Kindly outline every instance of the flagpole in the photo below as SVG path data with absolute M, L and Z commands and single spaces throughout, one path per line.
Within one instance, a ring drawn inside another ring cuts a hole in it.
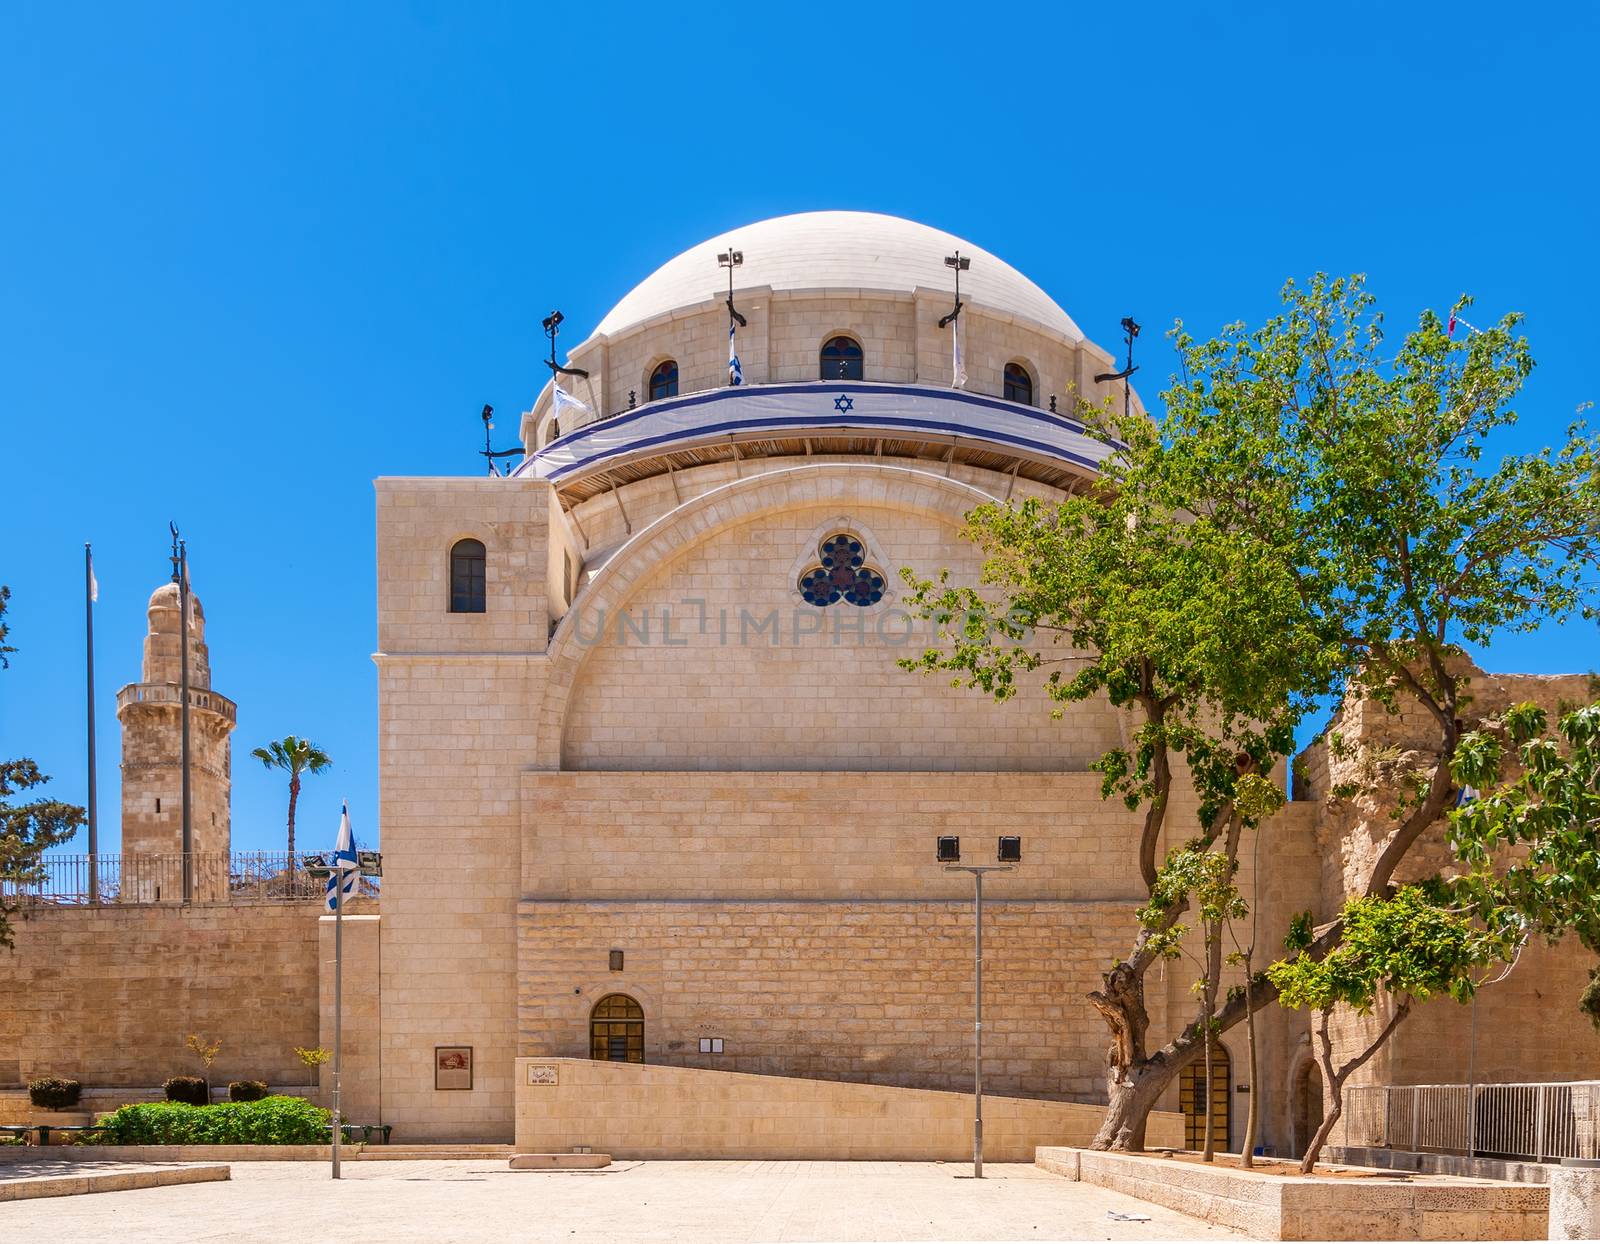
M 93 614 L 94 582 L 91 545 L 86 541 L 85 549 L 86 686 L 87 745 L 88 891 L 90 904 L 98 903 L 99 894 L 97 861 L 98 857 L 94 666 Z
M 341 1101 L 342 1019 L 342 926 L 344 877 L 343 860 L 335 851 L 334 895 L 336 919 L 335 974 L 335 1041 L 333 1067 L 333 1112 L 332 1179 L 340 1179 L 340 1151 L 342 1128 Z

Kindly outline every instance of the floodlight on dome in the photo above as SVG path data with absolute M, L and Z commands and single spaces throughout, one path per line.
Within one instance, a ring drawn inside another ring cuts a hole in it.
M 728 269 L 729 276 L 728 293 L 726 303 L 730 317 L 730 322 L 736 322 L 741 327 L 748 327 L 747 319 L 735 308 L 733 297 L 733 285 L 734 269 L 742 264 L 744 260 L 743 251 L 731 249 L 717 255 L 719 265 Z

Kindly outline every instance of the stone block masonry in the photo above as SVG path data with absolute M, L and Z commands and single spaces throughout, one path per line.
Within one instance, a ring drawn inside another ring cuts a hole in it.
M 565 1152 L 582 1145 L 616 1158 L 929 1161 L 971 1160 L 972 1098 L 965 1094 L 575 1059 L 517 1059 L 516 1147 L 523 1152 Z M 985 1158 L 994 1162 L 1030 1162 L 1037 1147 L 1069 1138 L 1089 1139 L 1102 1121 L 1102 1109 L 1089 1105 L 985 1096 Z M 1151 1118 L 1152 1143 L 1177 1143 L 1181 1138 L 1181 1118 L 1160 1112 Z
M 307 1076 L 292 1047 L 318 1045 L 318 905 L 236 904 L 111 906 L 36 910 L 15 923 L 16 953 L 0 953 L 0 1048 L 19 1082 L 41 1074 L 78 1078 L 87 1088 L 158 1085 L 174 1074 L 200 1074 L 198 1059 L 185 1048 L 186 1033 L 200 1033 L 222 1045 L 209 1075 L 214 1085 L 245 1077 L 295 1086 Z

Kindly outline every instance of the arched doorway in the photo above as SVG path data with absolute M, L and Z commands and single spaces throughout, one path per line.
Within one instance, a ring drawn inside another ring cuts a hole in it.
M 591 1058 L 595 1060 L 643 1063 L 644 1013 L 638 1002 L 625 994 L 612 994 L 599 999 L 591 1013 Z
M 1206 1063 L 1203 1055 L 1180 1071 L 1180 1106 L 1185 1118 L 1186 1147 L 1193 1150 L 1203 1150 L 1206 1133 L 1206 1104 L 1208 1097 L 1213 1121 L 1213 1140 L 1216 1150 L 1226 1150 L 1229 1144 L 1230 1078 L 1230 1060 L 1226 1049 L 1219 1043 L 1211 1047 L 1212 1076 L 1209 1095 L 1205 1091 Z
M 1291 1099 L 1294 1157 L 1303 1156 L 1312 1138 L 1323 1121 L 1323 1079 L 1317 1064 L 1308 1057 L 1296 1072 L 1292 1082 Z

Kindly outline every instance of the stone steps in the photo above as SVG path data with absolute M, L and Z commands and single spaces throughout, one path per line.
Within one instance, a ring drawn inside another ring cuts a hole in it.
M 436 1144 L 415 1144 L 365 1145 L 356 1157 L 359 1161 L 438 1160 L 477 1160 L 510 1159 L 514 1147 L 509 1144 L 461 1143 L 444 1142 Z

